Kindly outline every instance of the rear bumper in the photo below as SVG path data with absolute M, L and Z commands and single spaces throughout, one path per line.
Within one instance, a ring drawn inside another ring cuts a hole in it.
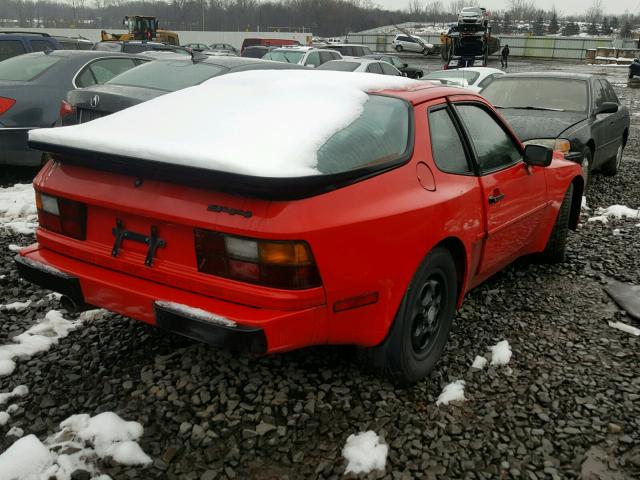
M 0 128 L 0 164 L 22 166 L 38 166 L 41 164 L 42 152 L 38 150 L 34 150 L 28 147 L 27 142 L 29 129 L 15 128 Z
M 77 260 L 40 247 L 37 243 L 22 250 L 15 261 L 20 276 L 28 281 L 71 297 L 76 303 L 94 305 L 199 341 L 237 351 L 244 351 L 261 354 L 288 350 L 326 342 L 327 322 L 327 309 L 323 306 L 291 311 L 284 311 L 248 307 L 181 290 Z M 212 314 L 210 318 L 194 313 L 194 308 Z

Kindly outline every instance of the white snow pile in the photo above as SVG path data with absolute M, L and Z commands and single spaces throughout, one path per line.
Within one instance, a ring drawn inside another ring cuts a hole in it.
M 37 223 L 37 212 L 35 204 L 35 196 L 33 188 L 31 184 L 17 184 L 13 186 L 5 188 L 0 188 L 0 226 L 11 229 L 18 234 L 30 234 L 34 233 Z
M 640 218 L 640 210 L 631 208 L 623 205 L 613 205 L 606 208 L 598 208 L 596 211 L 596 216 L 589 218 L 588 221 L 591 222 L 599 221 L 603 223 L 608 223 L 608 218 L 614 217 L 618 219 L 625 218 L 630 218 L 635 219 Z
M 486 358 L 482 356 L 476 356 L 472 365 L 472 368 L 478 369 L 482 369 L 486 366 L 487 362 Z
M 16 387 L 10 392 L 0 393 L 0 406 L 15 398 L 23 397 L 27 395 L 29 391 L 25 385 L 20 385 Z M 9 410 L 12 408 L 8 409 Z
M 622 323 L 623 322 L 611 322 L 610 320 L 609 325 L 611 327 L 622 331 L 636 336 L 640 336 L 640 329 L 630 325 Z
M 345 445 L 342 451 L 342 455 L 348 462 L 345 473 L 365 474 L 375 470 L 385 470 L 387 454 L 388 454 L 388 446 L 373 430 L 356 434 L 352 434 L 348 437 Z
M 164 301 L 159 301 L 155 303 L 160 307 L 161 307 L 189 316 L 193 317 L 206 322 L 218 324 L 231 327 L 235 327 L 237 323 L 225 317 L 200 309 L 177 303 Z
M 18 252 L 24 248 L 25 247 L 13 244 L 9 244 L 9 246 L 8 247 L 11 252 Z
M 66 337 L 72 331 L 78 328 L 82 323 L 85 318 L 81 315 L 79 320 L 75 321 L 66 320 L 58 310 L 52 310 L 47 313 L 42 321 L 12 339 L 15 343 L 0 346 L 0 376 L 9 375 L 13 372 L 16 366 L 14 359 L 19 358 L 27 358 L 39 353 L 47 350 L 53 345 L 57 344 L 60 339 Z
M 457 380 L 445 386 L 442 392 L 439 396 L 436 402 L 436 406 L 443 405 L 447 405 L 453 401 L 465 401 L 464 393 L 464 389 L 465 383 L 463 380 Z
M 0 310 L 11 311 L 19 312 L 20 311 L 26 310 L 33 303 L 29 300 L 25 301 L 27 302 L 14 302 L 7 304 L 4 305 L 0 305 Z
M 511 358 L 512 354 L 511 348 L 507 340 L 499 341 L 496 345 L 490 347 L 492 354 L 491 365 L 504 365 L 508 364 Z
M 143 428 L 139 423 L 126 421 L 113 412 L 105 412 L 92 417 L 87 414 L 72 415 L 60 424 L 60 431 L 42 442 L 32 434 L 18 440 L 0 456 L 0 470 L 3 480 L 23 479 L 46 480 L 53 477 L 59 480 L 70 480 L 72 472 L 78 469 L 83 469 L 92 473 L 96 479 L 98 473 L 93 463 L 98 458 L 110 457 L 116 462 L 130 466 L 151 464 L 152 460 L 142 449 L 137 442 L 143 432 Z
M 240 72 L 215 77 L 199 85 L 170 93 L 94 121 L 67 127 L 30 130 L 29 140 L 100 152 L 240 174 L 270 177 L 291 177 L 317 175 L 317 151 L 328 139 L 358 118 L 368 97 L 365 92 L 425 86 L 421 82 L 400 77 L 350 72 L 287 70 L 260 70 Z M 171 111 L 173 122 L 165 122 L 145 131 L 129 127 L 140 123 L 140 118 L 155 118 Z M 291 126 L 304 119 L 314 119 L 304 122 L 304 128 L 296 127 L 295 134 L 285 134 L 264 127 L 270 125 Z M 247 141 L 246 132 L 251 132 L 251 141 Z

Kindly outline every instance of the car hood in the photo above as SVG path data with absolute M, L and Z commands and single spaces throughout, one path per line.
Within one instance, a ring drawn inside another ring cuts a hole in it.
M 499 111 L 508 122 L 521 140 L 525 141 L 533 139 L 550 138 L 556 138 L 569 128 L 587 118 L 587 114 L 583 112 L 565 112 L 515 109 L 499 109 Z

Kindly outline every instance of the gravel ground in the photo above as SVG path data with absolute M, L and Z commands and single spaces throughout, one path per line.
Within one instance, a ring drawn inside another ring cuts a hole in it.
M 557 266 L 539 266 L 522 260 L 470 293 L 458 314 L 443 359 L 429 379 L 411 388 L 401 389 L 373 376 L 358 364 L 354 350 L 346 347 L 312 348 L 265 358 L 234 355 L 156 330 L 129 319 L 110 314 L 75 331 L 47 352 L 20 362 L 14 374 L 0 379 L 0 393 L 23 383 L 31 389 L 7 425 L 0 428 L 0 452 L 16 440 L 4 434 L 14 425 L 42 439 L 59 428 L 57 424 L 72 414 L 114 411 L 124 419 L 138 421 L 146 428 L 140 444 L 155 462 L 144 470 L 104 462 L 99 469 L 113 478 L 221 479 L 342 478 L 346 466 L 340 452 L 349 434 L 371 429 L 384 437 L 390 446 L 386 471 L 372 474 L 368 478 L 556 478 L 623 479 L 640 477 L 640 338 L 608 327 L 611 320 L 640 326 L 616 307 L 602 289 L 608 277 L 640 285 L 640 248 L 638 219 L 587 223 L 585 215 L 581 229 L 570 235 L 567 263 Z M 591 209 L 617 204 L 640 208 L 640 172 L 639 117 L 632 116 L 633 127 L 622 170 L 615 178 L 595 177 L 589 201 Z M 19 280 L 13 269 L 8 244 L 27 245 L 34 239 L 0 230 L 0 276 L 0 303 L 42 299 L 47 292 Z M 0 312 L 0 345 L 29 327 L 57 304 L 52 300 L 20 313 Z M 514 352 L 508 367 L 488 367 L 480 371 L 469 368 L 476 355 L 488 355 L 488 347 L 506 339 Z M 633 113 L 640 103 L 640 83 L 627 84 L 624 70 L 602 68 Z M 465 403 L 436 407 L 435 402 L 443 387 L 453 380 L 465 380 Z M 0 175 L 4 185 L 28 179 L 29 170 Z M 585 66 L 564 64 L 553 67 L 588 70 Z M 536 66 L 513 62 L 512 68 L 530 69 Z

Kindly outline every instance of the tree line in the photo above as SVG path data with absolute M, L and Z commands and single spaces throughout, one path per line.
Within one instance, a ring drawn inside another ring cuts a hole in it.
M 480 4 L 474 0 L 450 0 L 446 3 L 439 0 L 412 0 L 404 10 L 388 10 L 375 5 L 371 0 L 143 0 L 136 1 L 120 0 L 67 0 L 63 3 L 53 0 L 1 0 L 0 5 L 0 22 L 4 26 L 59 28 L 121 28 L 124 15 L 140 14 L 157 16 L 162 28 L 177 30 L 246 31 L 264 30 L 306 30 L 322 36 L 333 36 L 406 22 L 414 22 L 437 25 L 456 21 L 458 13 L 463 7 Z M 575 35 L 581 31 L 578 22 L 588 22 L 591 35 L 618 33 L 622 36 L 631 36 L 638 22 L 636 15 L 609 16 L 604 14 L 601 0 L 595 0 L 581 16 L 568 16 L 555 9 L 545 10 L 538 8 L 534 0 L 509 0 L 504 10 L 491 13 L 491 20 L 495 33 L 530 33 L 538 35 L 551 34 Z M 528 26 L 525 31 L 521 28 L 524 21 Z

